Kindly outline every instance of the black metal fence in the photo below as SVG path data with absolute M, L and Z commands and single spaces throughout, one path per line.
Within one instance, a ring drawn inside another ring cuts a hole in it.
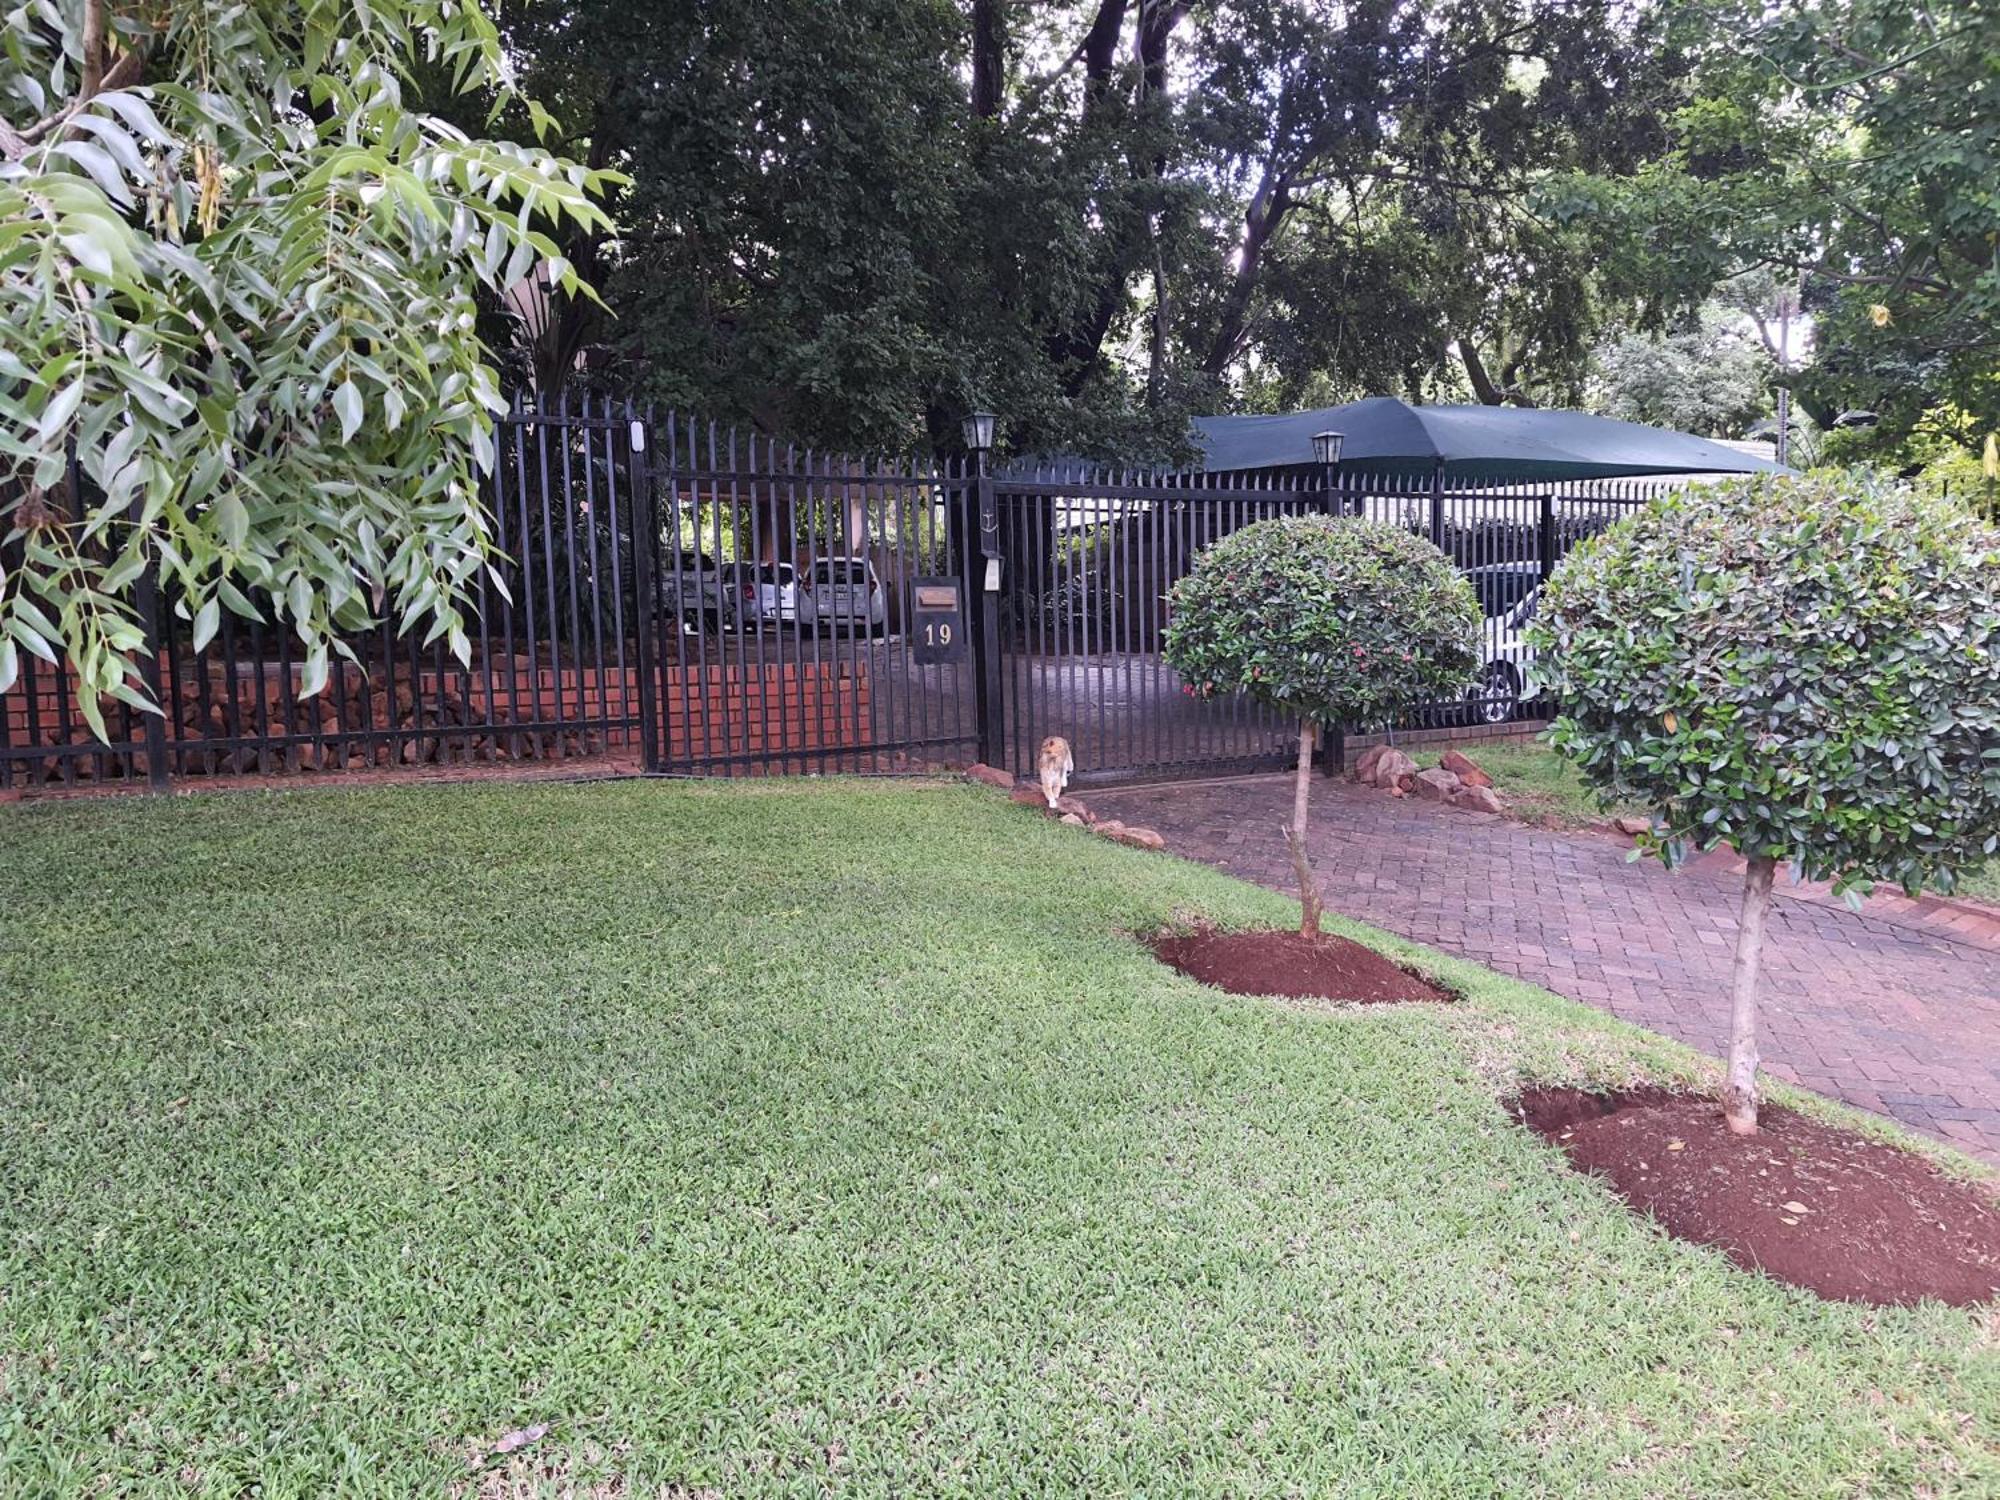
M 1291 753 L 1292 729 L 1248 700 L 1193 698 L 1160 657 L 1168 591 L 1210 541 L 1269 516 L 1319 511 L 1362 513 L 1428 535 L 1468 572 L 1484 610 L 1481 681 L 1467 697 L 1420 707 L 1412 725 L 1505 720 L 1532 708 L 1532 659 L 1520 636 L 1542 581 L 1573 545 L 1660 489 L 1657 480 L 1550 486 L 1467 485 L 1432 476 L 1132 472 L 1074 465 L 989 472 L 982 462 L 924 464 L 813 451 L 596 397 L 539 411 L 518 406 L 498 423 L 499 461 L 485 491 L 499 556 L 475 597 L 469 663 L 384 628 L 350 638 L 324 692 L 308 699 L 291 634 L 232 616 L 199 654 L 172 599 L 148 601 L 153 649 L 143 658 L 161 713 L 106 703 L 107 740 L 90 735 L 69 673 L 32 658 L 0 705 L 0 786 L 147 783 L 250 773 L 310 773 L 591 759 L 674 774 L 894 773 L 986 759 L 1026 774 L 1045 735 L 1069 738 L 1083 781 L 1194 774 L 1279 763 Z M 83 512 L 81 475 L 71 475 L 70 502 Z

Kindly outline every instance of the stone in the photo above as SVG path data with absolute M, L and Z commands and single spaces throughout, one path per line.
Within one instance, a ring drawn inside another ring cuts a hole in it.
M 1450 797 L 1451 805 L 1462 809 L 1497 814 L 1504 812 L 1504 805 L 1498 794 L 1488 785 L 1463 781 Z
M 1014 804 L 1047 810 L 1047 800 L 1039 786 L 1027 783 L 1021 783 L 1010 787 L 1010 799 Z
M 1384 744 L 1378 744 L 1365 749 L 1351 767 L 1350 772 L 1352 779 L 1371 784 L 1375 781 L 1375 769 L 1383 757 L 1392 748 Z
M 1088 825 L 1084 818 L 1074 813 L 1063 813 L 1058 820 L 1063 824 L 1074 827 L 1087 827 Z
M 1064 794 L 1059 799 L 1055 809 L 1067 822 L 1071 817 L 1086 823 L 1095 822 L 1095 816 L 1081 800 Z
M 1636 837 L 1649 831 L 1652 826 L 1651 820 L 1642 816 L 1624 815 L 1614 819 L 1614 825 L 1618 831 L 1629 836 Z
M 1015 777 L 1010 773 L 983 763 L 977 763 L 967 768 L 965 774 L 968 778 L 1005 791 L 1013 791 L 1015 784 Z
M 1404 778 L 1414 776 L 1417 771 L 1417 764 L 1411 757 L 1399 750 L 1385 746 L 1385 753 L 1374 765 L 1374 784 L 1383 790 L 1406 785 Z
M 1448 750 L 1440 757 L 1440 767 L 1458 776 L 1461 782 L 1472 786 L 1489 787 L 1493 785 L 1492 778 L 1467 756 L 1456 750 Z
M 1441 802 L 1448 801 L 1461 784 L 1459 778 L 1452 772 L 1436 767 L 1417 772 L 1413 788 L 1421 799 Z
M 1118 820 L 1107 820 L 1093 826 L 1092 831 L 1102 836 L 1133 847 L 1151 850 L 1161 850 L 1165 848 L 1165 839 L 1159 832 L 1149 828 L 1129 826 Z

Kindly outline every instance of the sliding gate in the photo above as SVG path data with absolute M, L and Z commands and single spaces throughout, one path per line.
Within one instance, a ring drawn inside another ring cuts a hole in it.
M 1296 725 L 1241 696 L 1208 700 L 1192 696 L 1162 658 L 1167 591 L 1209 543 L 1257 520 L 1329 509 L 1330 494 L 1286 480 L 1047 467 L 1005 473 L 991 481 L 1002 568 L 997 648 L 1001 754 L 1016 773 L 1032 776 L 1039 744 L 1047 736 L 1062 736 L 1071 745 L 1078 782 L 1220 773 L 1279 763 L 1296 752 Z
M 1168 591 L 1203 547 L 1245 525 L 1277 516 L 1311 513 L 1360 515 L 1428 537 L 1466 574 L 1481 608 L 1479 672 L 1465 694 L 1414 706 L 1398 728 L 1499 724 L 1544 710 L 1535 699 L 1526 629 L 1541 585 L 1572 546 L 1660 491 L 1660 482 L 1616 481 L 1536 486 L 1453 480 L 1434 474 L 1341 474 L 1332 484 L 1312 471 L 1276 471 L 1268 475 L 1154 474 L 1046 467 L 1008 470 L 986 481 L 1001 569 L 997 628 L 996 727 L 986 751 L 1020 775 L 1032 775 L 1039 743 L 1054 734 L 1071 743 L 1079 782 L 1219 774 L 1287 764 L 1296 756 L 1296 724 L 1240 695 L 1210 699 L 1193 696 L 1162 658 Z

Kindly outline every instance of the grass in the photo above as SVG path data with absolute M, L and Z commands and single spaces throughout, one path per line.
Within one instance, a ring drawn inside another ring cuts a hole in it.
M 1110 846 L 958 785 L 770 784 L 445 787 L 80 803 L 9 809 L 0 821 L 0 1489 L 10 1495 L 578 1494 L 699 1496 L 1084 1494 L 1442 1496 L 1994 1493 L 2000 1482 L 2000 1349 L 1987 1314 L 1829 1305 L 1660 1236 L 1504 1116 L 1496 1098 L 1520 1078 L 1703 1078 L 1691 1053 L 1536 990 L 1348 926 L 1465 994 L 1456 1007 L 1302 1008 L 1215 994 L 1160 968 L 1124 934 L 1201 914 L 1232 924 L 1286 921 L 1287 901 L 1189 863 Z M 495 1458 L 502 1435 L 543 1423 L 540 1441 Z
M 1495 788 L 1507 802 L 1509 816 L 1536 826 L 1562 830 L 1574 830 L 1602 824 L 1619 814 L 1646 815 L 1643 805 L 1621 803 L 1608 810 L 1600 804 L 1574 767 L 1539 739 L 1515 738 L 1467 744 L 1462 751 L 1493 778 Z M 1417 756 L 1421 765 L 1436 765 L 1437 755 L 1427 752 Z

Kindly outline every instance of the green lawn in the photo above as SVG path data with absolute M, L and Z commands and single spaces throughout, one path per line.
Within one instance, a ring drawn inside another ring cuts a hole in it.
M 548 1435 L 465 1492 L 663 1495 L 1992 1495 L 2000 1485 L 2000 1351 L 1991 1314 L 1828 1305 L 1661 1237 L 1503 1116 L 1495 1097 L 1517 1077 L 1691 1077 L 1691 1054 L 1552 997 L 1449 960 L 1421 960 L 1468 1004 L 1339 1011 L 1220 996 L 1162 970 L 1124 934 L 1178 917 L 1285 921 L 1288 902 L 1188 863 L 1111 846 L 957 785 L 780 783 L 452 787 L 57 804 L 0 810 L 0 1494 L 444 1494 L 503 1433 L 548 1422 Z

